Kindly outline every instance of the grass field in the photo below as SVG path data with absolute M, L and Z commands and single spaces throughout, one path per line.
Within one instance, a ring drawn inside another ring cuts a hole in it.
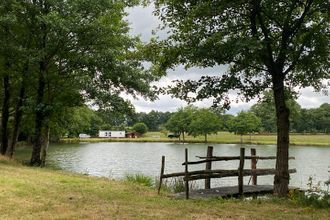
M 330 209 L 317 209 L 309 207 L 302 207 L 289 200 L 251 200 L 247 201 L 235 200 L 211 200 L 207 201 L 199 200 L 175 200 L 168 194 L 164 192 L 159 196 L 154 189 L 123 181 L 115 181 L 103 178 L 99 178 L 45 169 L 26 167 L 0 157 L 0 219 L 124 219 L 309 219 L 329 219 Z
M 318 135 L 310 134 L 290 134 L 290 141 L 291 145 L 303 145 L 326 146 L 330 146 L 330 135 L 316 134 Z M 135 139 L 126 139 L 128 138 L 120 139 L 112 139 L 96 138 L 86 139 L 83 141 L 94 142 L 110 141 L 133 142 L 175 142 L 179 141 L 177 138 L 171 139 L 164 134 L 160 132 L 147 132 L 143 137 Z M 240 143 L 241 137 L 232 133 L 226 132 L 218 132 L 217 134 L 209 135 L 208 140 L 209 143 Z M 268 135 L 243 135 L 243 143 L 254 144 L 276 144 L 276 135 L 272 134 Z M 187 136 L 186 139 L 187 142 L 204 142 L 204 137 L 202 136 L 195 137 Z M 64 142 L 79 142 L 79 139 L 63 139 Z

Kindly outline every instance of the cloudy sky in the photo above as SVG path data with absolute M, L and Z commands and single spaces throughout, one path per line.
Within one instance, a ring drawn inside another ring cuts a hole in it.
M 127 19 L 131 27 L 131 35 L 139 35 L 144 42 L 148 42 L 152 35 L 152 30 L 155 30 L 160 23 L 157 17 L 152 15 L 153 8 L 151 7 L 143 8 L 145 7 L 135 7 L 128 10 L 129 15 L 128 15 Z M 150 112 L 151 110 L 166 111 L 175 111 L 176 109 L 187 105 L 184 101 L 172 98 L 169 96 L 161 95 L 157 101 L 153 102 L 147 101 L 143 99 L 137 99 L 139 100 L 130 99 L 138 112 Z M 198 79 L 203 74 L 214 75 L 225 71 L 225 67 L 210 68 L 206 69 L 193 68 L 186 71 L 183 67 L 179 67 L 174 71 L 170 71 L 166 77 L 163 77 L 157 85 L 166 85 L 177 79 Z M 306 88 L 299 91 L 301 94 L 297 101 L 304 108 L 313 108 L 318 107 L 323 103 L 330 103 L 330 96 L 326 96 L 320 93 L 315 93 L 312 88 Z M 233 102 L 229 111 L 229 113 L 234 114 L 239 111 L 249 109 L 251 105 L 255 104 L 257 100 L 253 100 L 248 103 L 241 102 L 237 103 Z M 193 104 L 199 107 L 210 107 L 212 103 L 212 100 L 206 100 Z M 235 100 L 235 93 L 230 96 Z M 162 38 L 165 34 L 160 33 Z

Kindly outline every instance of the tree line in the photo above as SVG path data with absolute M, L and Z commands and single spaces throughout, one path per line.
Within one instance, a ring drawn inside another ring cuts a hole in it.
M 117 130 L 136 131 L 132 127 L 138 123 L 143 123 L 148 131 L 160 131 L 164 133 L 172 132 L 184 140 L 184 134 L 195 136 L 203 135 L 207 141 L 207 135 L 221 131 L 226 131 L 241 135 L 256 133 L 276 133 L 276 125 L 275 110 L 272 104 L 273 98 L 271 93 L 265 92 L 263 97 L 258 103 L 253 105 L 250 109 L 237 113 L 237 115 L 227 114 L 224 109 L 214 108 L 204 108 L 200 109 L 196 107 L 190 106 L 184 108 L 180 108 L 175 112 L 164 112 L 152 110 L 148 113 L 142 112 L 135 112 L 133 107 L 129 113 L 98 110 L 93 110 L 87 107 L 77 107 L 71 108 L 57 124 L 54 128 L 53 139 L 55 140 L 62 137 L 77 137 L 81 133 L 85 133 L 93 136 L 97 136 L 99 130 Z M 291 113 L 290 120 L 290 132 L 297 133 L 330 133 L 330 103 L 325 103 L 316 108 L 304 109 L 294 100 L 290 98 L 288 105 Z
M 29 136 L 33 145 L 30 164 L 39 166 L 45 163 L 49 139 L 52 136 L 63 133 L 62 128 L 77 130 L 77 121 L 81 124 L 83 120 L 88 119 L 91 131 L 95 130 L 94 125 L 100 120 L 97 116 L 89 117 L 94 113 L 83 106 L 87 103 L 95 108 L 106 111 L 110 109 L 113 111 L 130 109 L 131 104 L 120 96 L 122 92 L 136 96 L 152 97 L 149 85 L 156 77 L 145 71 L 136 54 L 136 48 L 140 43 L 139 38 L 129 36 L 129 24 L 125 21 L 126 7 L 134 5 L 134 2 L 97 0 L 93 1 L 75 0 L 7 0 L 0 3 L 0 101 L 1 107 L 0 154 L 12 157 L 20 134 Z

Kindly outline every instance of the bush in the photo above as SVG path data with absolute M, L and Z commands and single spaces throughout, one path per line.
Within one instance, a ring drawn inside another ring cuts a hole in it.
M 133 130 L 138 133 L 142 135 L 146 133 L 148 131 L 148 127 L 143 123 L 137 123 L 133 126 Z
M 322 184 L 319 182 L 314 185 L 313 182 L 313 178 L 309 176 L 308 184 L 307 184 L 309 188 L 308 190 L 304 192 L 298 191 L 293 190 L 289 192 L 289 195 L 290 199 L 299 204 L 303 206 L 311 206 L 317 208 L 330 208 L 330 199 L 329 188 L 326 190 L 321 190 L 320 185 Z M 330 179 L 324 183 L 327 187 L 329 187 L 330 181 Z
M 152 187 L 154 185 L 153 182 L 152 178 L 148 176 L 141 174 L 126 174 L 125 176 L 125 180 L 131 182 L 143 185 L 148 187 Z

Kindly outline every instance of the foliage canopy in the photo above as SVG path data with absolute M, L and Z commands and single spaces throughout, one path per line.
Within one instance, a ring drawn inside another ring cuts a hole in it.
M 330 16 L 329 12 L 330 2 L 321 0 L 302 0 L 284 1 L 280 0 L 220 1 L 209 0 L 197 1 L 155 0 L 156 13 L 164 23 L 164 28 L 168 28 L 170 36 L 164 40 L 150 42 L 147 54 L 154 65 L 153 70 L 159 73 L 165 74 L 167 69 L 176 67 L 178 65 L 184 65 L 188 68 L 193 66 L 204 67 L 213 67 L 221 65 L 227 65 L 228 69 L 226 73 L 221 73 L 217 76 L 202 76 L 199 81 L 190 80 L 177 82 L 175 87 L 171 87 L 170 92 L 177 97 L 190 101 L 213 97 L 216 103 L 221 103 L 227 108 L 230 103 L 229 91 L 237 91 L 240 97 L 249 100 L 258 95 L 266 89 L 271 88 L 274 94 L 277 123 L 277 149 L 276 172 L 274 180 L 274 193 L 280 196 L 286 196 L 290 177 L 288 171 L 289 126 L 289 118 L 290 112 L 286 105 L 285 91 L 298 87 L 312 86 L 319 90 L 327 87 L 321 82 L 330 78 L 330 43 L 329 30 Z

